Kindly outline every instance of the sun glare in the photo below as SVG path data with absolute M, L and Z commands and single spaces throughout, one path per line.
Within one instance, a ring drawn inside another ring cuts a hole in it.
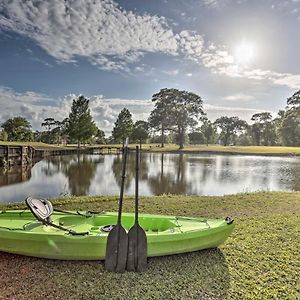
M 244 65 L 248 64 L 252 62 L 255 55 L 255 50 L 253 45 L 247 42 L 242 42 L 242 43 L 238 45 L 235 49 L 234 56 L 238 64 L 242 64 Z

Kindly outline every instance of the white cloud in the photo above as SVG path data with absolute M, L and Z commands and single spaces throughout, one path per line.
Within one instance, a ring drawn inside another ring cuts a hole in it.
M 204 109 L 207 114 L 208 118 L 213 121 L 222 116 L 236 116 L 248 122 L 252 121 L 251 120 L 252 115 L 256 113 L 260 113 L 262 110 L 257 109 L 245 108 L 241 107 L 219 106 L 207 104 L 204 104 Z M 275 114 L 276 113 L 269 111 L 273 114 Z
M 203 36 L 194 31 L 183 30 L 178 34 L 174 33 L 164 17 L 147 14 L 140 15 L 135 12 L 124 10 L 112 0 L 74 0 L 70 1 L 56 0 L 47 1 L 33 0 L 22 1 L 16 0 L 1 0 L 0 5 L 0 28 L 10 30 L 26 36 L 36 41 L 49 54 L 59 61 L 75 63 L 80 56 L 86 58 L 93 64 L 107 71 L 120 71 L 131 72 L 130 64 L 138 61 L 147 53 L 162 53 L 172 55 L 183 55 L 185 58 L 209 69 L 214 73 L 229 76 L 257 80 L 266 80 L 277 85 L 284 85 L 293 89 L 299 87 L 300 79 L 298 74 L 282 73 L 268 70 L 244 68 L 238 65 L 233 56 L 225 46 L 216 45 L 209 41 L 205 42 Z M 227 1 L 213 0 L 205 0 L 203 4 L 210 7 L 216 7 L 233 2 L 237 4 L 242 3 L 242 0 Z M 138 72 L 143 72 L 143 67 L 135 65 L 134 70 Z
M 175 55 L 178 46 L 175 36 L 163 17 L 151 16 L 147 14 L 139 15 L 120 8 L 113 0 L 78 0 L 68 1 L 58 0 L 46 1 L 30 0 L 26 1 L 12 0 L 2 0 L 0 4 L 1 15 L 0 20 L 0 27 L 8 29 L 33 39 L 52 56 L 60 61 L 73 62 L 79 57 L 86 57 L 93 63 L 107 70 L 115 70 L 126 69 L 126 64 L 137 60 L 146 52 L 161 52 Z
M 31 123 L 34 130 L 41 129 L 41 124 L 44 119 L 48 117 L 53 117 L 58 120 L 62 120 L 67 117 L 71 108 L 72 100 L 78 96 L 74 94 L 68 95 L 58 101 L 42 94 L 32 92 L 18 93 L 9 88 L 0 87 L 0 102 L 1 106 L 0 117 L 0 124 L 9 118 L 17 116 L 22 116 L 27 118 Z M 137 100 L 113 98 L 105 98 L 101 95 L 97 95 L 89 98 L 90 100 L 90 107 L 91 113 L 98 127 L 105 131 L 107 135 L 110 135 L 113 126 L 120 111 L 126 106 L 132 114 L 134 121 L 141 119 L 146 121 L 153 107 L 153 103 L 149 100 Z
M 224 100 L 229 101 L 246 101 L 255 99 L 255 97 L 254 96 L 241 93 L 237 93 L 239 94 L 234 94 L 229 96 L 223 97 Z

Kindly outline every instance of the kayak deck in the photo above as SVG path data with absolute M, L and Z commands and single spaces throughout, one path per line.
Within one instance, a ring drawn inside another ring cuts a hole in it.
M 8 211 L 0 212 L 0 251 L 40 257 L 57 259 L 90 260 L 105 259 L 106 243 L 108 233 L 102 230 L 103 226 L 116 224 L 117 218 L 117 213 L 111 212 L 105 212 L 97 214 L 92 214 L 85 212 L 72 212 L 68 213 L 54 212 L 51 216 L 52 223 L 77 232 L 88 232 L 88 235 L 71 235 L 62 230 L 42 224 L 41 222 L 37 221 L 30 211 Z M 216 247 L 223 243 L 232 232 L 234 225 L 228 223 L 223 219 L 188 218 L 184 217 L 167 216 L 144 214 L 140 214 L 139 219 L 140 226 L 145 230 L 148 242 L 148 256 L 157 256 L 181 253 Z M 134 214 L 130 213 L 122 213 L 122 225 L 127 231 L 134 225 Z

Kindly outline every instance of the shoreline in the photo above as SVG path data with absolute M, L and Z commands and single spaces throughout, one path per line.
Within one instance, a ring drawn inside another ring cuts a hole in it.
M 181 149 L 175 144 L 166 144 L 163 148 L 157 143 L 155 144 L 142 144 L 142 151 L 145 152 L 156 153 L 187 154 L 199 154 L 242 155 L 273 156 L 287 156 L 296 157 L 300 156 L 300 147 L 269 146 L 240 146 L 202 145 L 186 145 L 185 148 Z M 46 144 L 38 142 L 6 142 L 0 141 L 0 145 L 17 146 L 31 146 L 37 150 L 51 151 L 68 150 L 77 150 L 82 151 L 103 148 L 101 149 L 117 148 L 121 148 L 122 144 L 109 144 L 89 145 L 83 146 L 78 149 L 75 145 L 67 145 L 62 146 Z M 133 150 L 137 144 L 133 143 L 129 145 L 129 149 Z

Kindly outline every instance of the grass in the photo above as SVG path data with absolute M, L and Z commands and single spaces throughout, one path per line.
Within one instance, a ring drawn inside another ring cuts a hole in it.
M 190 153 L 209 153 L 232 154 L 239 154 L 262 155 L 300 155 L 300 147 L 294 147 L 272 146 L 238 146 L 204 145 L 188 145 L 183 148 L 185 149 L 179 150 L 179 145 L 171 144 L 166 144 L 164 148 L 160 148 L 160 144 L 143 144 L 142 147 L 143 151 L 160 152 Z M 0 141 L 0 145 L 30 145 L 38 149 L 49 149 L 78 148 L 75 144 L 64 146 L 43 143 L 41 142 L 6 142 Z M 121 144 L 110 144 L 108 145 L 98 145 L 86 146 L 89 147 L 95 147 L 99 146 L 104 147 L 121 147 Z M 130 144 L 129 147 L 133 148 L 138 144 Z
M 157 144 L 146 144 L 142 146 L 144 150 L 149 150 L 153 152 L 178 152 L 191 153 L 195 152 L 199 153 L 218 153 L 239 154 L 274 155 L 300 155 L 300 147 L 294 147 L 272 146 L 232 146 L 210 145 L 188 145 L 184 147 L 181 151 L 178 146 L 174 144 L 166 144 L 164 148 L 162 148 Z
M 140 210 L 149 213 L 192 216 L 223 217 L 229 215 L 235 218 L 236 227 L 230 238 L 218 249 L 213 249 L 191 253 L 149 259 L 149 268 L 145 273 L 139 274 L 128 272 L 121 274 L 109 273 L 104 270 L 103 262 L 69 262 L 32 258 L 0 253 L 0 286 L 5 287 L 1 292 L 0 299 L 163 299 L 299 299 L 300 292 L 299 269 L 300 254 L 299 250 L 300 236 L 300 192 L 259 192 L 218 197 L 178 196 L 141 197 Z M 53 203 L 58 208 L 63 209 L 117 210 L 116 197 L 82 197 L 67 199 L 56 199 Z M 133 198 L 126 198 L 124 205 L 125 211 L 133 211 Z M 23 208 L 22 205 L 1 205 L 0 209 Z

